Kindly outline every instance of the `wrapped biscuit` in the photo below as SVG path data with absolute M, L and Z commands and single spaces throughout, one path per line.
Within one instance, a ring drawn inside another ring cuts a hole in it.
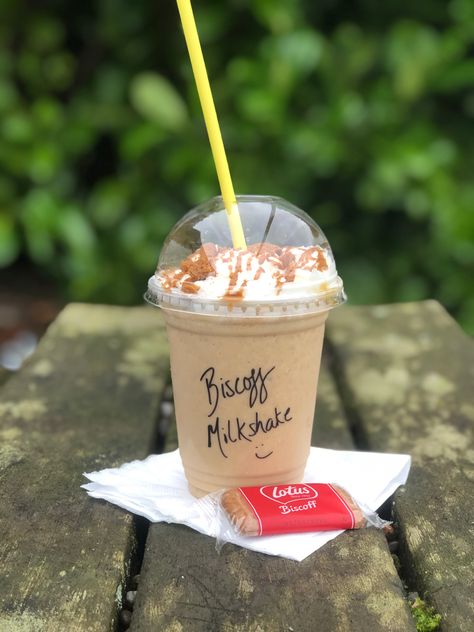
M 260 487 L 243 487 L 224 491 L 220 499 L 220 506 L 228 521 L 239 535 L 250 536 L 260 536 L 276 534 L 362 528 L 368 526 L 384 527 L 389 524 L 373 512 L 360 506 L 347 491 L 335 484 L 310 483 L 299 483 L 291 485 L 268 485 Z

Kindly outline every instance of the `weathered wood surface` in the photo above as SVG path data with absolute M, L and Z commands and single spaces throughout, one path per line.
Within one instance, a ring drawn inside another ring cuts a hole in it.
M 10 378 L 12 374 L 12 372 L 0 366 L 0 386 L 4 384 Z
M 160 318 L 155 310 L 73 305 L 64 311 L 24 370 L 0 389 L 0 582 L 0 631 L 12 632 L 110 630 L 116 623 L 123 585 L 135 546 L 134 521 L 130 515 L 111 505 L 89 499 L 80 488 L 83 472 L 145 456 L 150 446 L 167 368 L 166 342 Z M 472 552 L 473 420 L 473 344 L 435 302 L 338 310 L 329 318 L 328 334 L 338 378 L 337 389 L 326 361 L 321 372 L 313 443 L 326 447 L 351 449 L 353 436 L 368 449 L 412 453 L 415 463 L 408 485 L 396 495 L 395 514 L 400 524 L 402 568 L 408 580 L 443 616 L 442 629 L 447 632 L 470 631 L 474 617 Z M 132 631 L 179 630 L 321 630 L 325 632 L 408 631 L 415 629 L 383 535 L 372 530 L 344 534 L 300 564 L 257 554 L 227 544 L 219 557 L 212 540 L 183 527 L 161 524 L 150 528 L 132 624 Z M 175 447 L 170 433 L 167 449 Z
M 112 630 L 117 619 L 123 584 L 136 545 L 132 515 L 104 502 L 91 500 L 79 486 L 84 482 L 82 472 L 115 465 L 133 458 L 142 458 L 148 453 L 162 389 L 167 378 L 167 347 L 160 319 L 153 310 L 78 305 L 68 305 L 50 329 L 26 367 L 2 387 L 0 403 L 0 531 L 2 538 L 0 553 L 0 631 L 5 632 L 95 632 Z
M 474 619 L 473 512 L 474 470 L 474 342 L 466 336 L 438 303 L 427 301 L 422 303 L 367 307 L 353 307 L 336 310 L 329 321 L 328 336 L 334 350 L 342 389 L 352 423 L 366 448 L 382 451 L 407 452 L 413 456 L 414 467 L 405 491 L 400 491 L 396 497 L 396 511 L 403 540 L 402 561 L 410 580 L 443 617 L 442 629 L 451 632 L 471 631 Z
M 312 445 L 331 449 L 350 450 L 354 450 L 354 441 L 349 427 L 347 418 L 333 377 L 330 370 L 332 363 L 332 359 L 325 346 L 323 355 L 320 374 L 318 384 L 318 390 L 312 437 Z
M 150 526 L 131 627 L 132 632 L 175 631 L 197 632 L 241 630 L 245 632 L 319 630 L 326 632 L 364 632 L 374 630 L 409 632 L 415 628 L 403 595 L 403 589 L 387 547 L 384 535 L 373 530 L 355 533 L 346 532 L 301 563 L 259 554 L 227 544 L 218 556 L 214 541 L 182 526 L 155 524 Z M 353 443 L 326 357 L 322 367 L 316 410 L 314 440 L 321 447 L 353 449 Z M 171 428 L 166 449 L 176 449 L 175 428 Z
M 182 526 L 158 524 L 154 526 L 149 538 L 131 625 L 132 632 L 153 631 L 167 632 L 182 630 L 187 632 L 236 631 L 248 632 L 321 630 L 327 632 L 365 632 L 369 630 L 409 632 L 416 629 L 403 599 L 402 588 L 382 533 L 369 530 L 344 534 L 305 560 L 299 563 L 253 552 L 226 544 L 219 556 L 214 549 L 214 541 Z
M 411 454 L 417 463 L 429 458 L 455 461 L 460 455 L 474 461 L 474 341 L 467 336 L 435 300 L 386 306 L 360 307 L 346 307 L 334 311 L 328 322 L 328 337 L 335 350 L 344 388 L 344 401 L 362 433 L 362 437 L 373 450 L 403 451 Z
M 410 475 L 410 484 L 396 494 L 395 516 L 398 523 L 402 548 L 400 554 L 408 581 L 419 590 L 443 617 L 442 630 L 450 632 L 471 632 L 474 626 L 474 557 L 473 553 L 474 519 L 473 489 L 474 475 L 473 463 L 460 459 L 454 467 L 452 463 L 425 462 L 422 466 L 415 465 Z

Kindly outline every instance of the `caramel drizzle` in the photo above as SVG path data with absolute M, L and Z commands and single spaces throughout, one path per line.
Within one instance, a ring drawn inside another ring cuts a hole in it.
M 237 286 L 239 274 L 241 274 L 243 270 L 242 267 L 242 259 L 243 253 L 239 251 L 234 270 L 230 264 L 229 269 L 230 273 L 229 280 L 229 285 L 223 298 L 243 298 L 243 290 L 247 283 L 245 279 L 239 288 L 235 287 Z
M 303 251 L 298 261 L 298 267 L 303 269 L 312 271 L 312 270 L 316 269 L 320 271 L 324 271 L 328 269 L 326 259 L 322 250 L 319 246 L 314 246 Z
M 180 268 L 164 270 L 159 273 L 163 289 L 169 291 L 174 288 L 180 288 L 184 293 L 194 294 L 198 293 L 200 289 L 196 282 L 216 275 L 216 261 L 219 257 L 221 262 L 228 263 L 229 277 L 229 284 L 224 297 L 231 299 L 242 298 L 249 279 L 244 279 L 238 287 L 239 276 L 244 270 L 242 263 L 244 256 L 247 254 L 245 268 L 247 274 L 252 268 L 252 256 L 257 258 L 259 265 L 252 279 L 257 281 L 265 271 L 263 264 L 269 262 L 275 269 L 273 276 L 277 294 L 281 292 L 282 287 L 286 284 L 294 281 L 297 269 L 311 271 L 315 270 L 324 271 L 329 268 L 322 248 L 318 246 L 302 248 L 298 257 L 298 248 L 284 247 L 266 243 L 253 244 L 245 251 L 239 251 L 234 265 L 234 251 L 229 248 L 219 247 L 211 242 L 202 245 L 199 249 L 182 261 Z M 297 251 L 296 257 L 292 249 Z

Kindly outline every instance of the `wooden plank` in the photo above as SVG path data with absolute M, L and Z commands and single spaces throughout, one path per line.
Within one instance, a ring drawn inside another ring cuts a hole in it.
M 334 379 L 330 371 L 333 360 L 326 347 L 323 356 L 320 374 L 318 384 L 318 391 L 312 437 L 312 445 L 315 446 L 333 449 L 352 450 L 354 446 L 353 438 L 348 425 L 346 415 L 339 396 Z
M 415 628 L 405 601 L 403 589 L 389 553 L 384 535 L 374 530 L 343 534 L 301 563 L 256 553 L 230 545 L 225 546 L 219 556 L 215 550 L 214 540 L 177 525 L 155 524 L 150 526 L 131 627 L 132 632 L 144 632 L 185 630 L 191 632 L 215 630 L 223 631 L 314 630 L 341 632 L 375 629 L 391 632 L 410 632 Z M 328 368 L 329 360 L 326 356 L 321 370 L 314 437 L 318 445 L 332 448 L 351 449 L 353 444 L 336 388 Z M 167 449 L 175 449 L 177 442 L 172 427 Z
M 444 631 L 461 632 L 472 632 L 474 616 L 474 571 L 473 536 L 474 514 L 473 494 L 474 469 L 473 462 L 460 459 L 454 468 L 451 463 L 428 461 L 421 466 L 415 466 L 410 476 L 410 484 L 396 494 L 395 517 L 399 525 L 401 549 L 400 555 L 409 584 L 418 588 L 442 616 Z
M 431 458 L 455 461 L 460 454 L 474 460 L 474 341 L 467 337 L 439 304 L 433 301 L 385 306 L 363 307 L 346 307 L 335 311 L 328 324 L 328 335 L 336 355 L 344 390 L 344 399 L 364 438 L 373 450 L 407 451 L 417 461 Z
M 93 500 L 80 488 L 83 473 L 144 456 L 148 453 L 162 390 L 167 376 L 167 347 L 159 314 L 148 308 L 120 308 L 77 304 L 68 306 L 59 316 L 24 369 L 2 387 L 0 406 L 0 529 L 3 538 L 0 553 L 0 629 L 4 632 L 42 632 L 107 631 L 113 629 L 120 609 L 122 589 L 135 545 L 134 523 L 131 515 L 105 502 Z
M 8 370 L 1 366 L 0 367 L 0 386 L 1 386 L 12 376 L 12 372 Z
M 352 421 L 358 428 L 364 445 L 373 450 L 411 453 L 416 463 L 405 490 L 396 496 L 396 511 L 400 524 L 402 540 L 402 560 L 407 576 L 443 617 L 443 629 L 458 632 L 472 629 L 474 614 L 473 552 L 471 531 L 473 522 L 472 514 L 474 445 L 474 342 L 466 336 L 437 302 L 427 302 L 371 307 L 350 307 L 338 310 L 330 320 L 328 333 L 338 361 L 339 375 Z
M 403 597 L 402 588 L 382 533 L 371 530 L 344 534 L 301 563 L 268 556 L 226 544 L 219 556 L 214 548 L 214 541 L 183 526 L 155 524 L 149 538 L 130 630 L 139 632 L 187 630 L 185 632 L 232 631 L 253 632 L 270 630 L 281 631 L 317 630 L 335 632 L 377 630 L 407 632 L 415 629 Z

